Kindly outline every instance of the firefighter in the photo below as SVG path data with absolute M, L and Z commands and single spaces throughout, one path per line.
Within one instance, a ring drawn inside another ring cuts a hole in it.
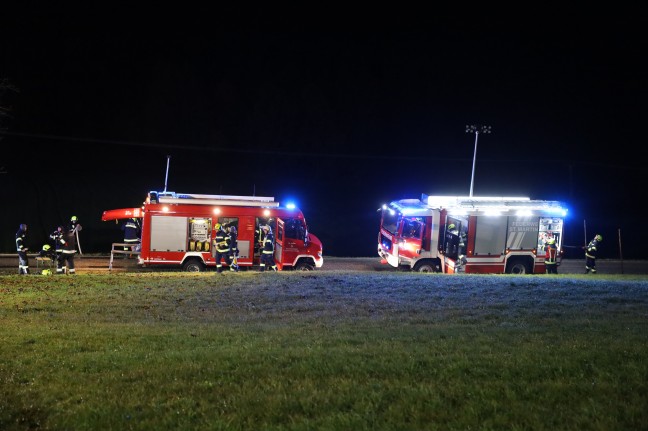
M 225 231 L 223 227 L 220 223 L 216 223 L 215 228 L 214 245 L 216 265 L 217 273 L 222 273 L 223 269 L 222 264 L 223 259 L 229 266 L 230 256 L 230 237 Z
M 278 270 L 273 258 L 274 250 L 274 237 L 271 228 L 267 224 L 262 227 L 262 232 L 263 242 L 261 252 L 261 256 L 260 271 L 263 272 L 266 270 L 266 265 L 268 268 L 268 270 L 276 271 Z
M 463 229 L 458 234 L 459 239 L 458 246 L 458 265 L 464 265 L 467 261 L 465 255 L 466 233 Z
M 56 273 L 61 274 L 65 273 L 75 275 L 75 268 L 74 257 L 77 251 L 77 240 L 76 233 L 81 229 L 81 225 L 77 224 L 62 236 L 64 241 L 62 252 L 57 262 L 57 268 Z
M 38 257 L 44 258 L 48 258 L 52 260 L 55 260 L 57 256 L 53 250 L 51 250 L 51 246 L 48 244 L 44 244 L 40 252 L 38 253 Z
M 19 260 L 19 275 L 29 275 L 29 266 L 27 253 L 28 249 L 25 245 L 26 240 L 27 226 L 26 224 L 20 224 L 18 230 L 15 235 L 16 246 Z
M 52 232 L 49 236 L 53 241 L 54 242 L 56 258 L 55 260 L 58 260 L 62 251 L 63 245 L 66 242 L 63 238 L 63 226 L 58 226 L 56 230 Z
M 77 216 L 72 216 L 70 220 L 70 225 L 69 230 L 74 230 L 79 223 L 78 218 Z M 78 229 L 79 231 L 82 229 Z
M 557 267 L 557 249 L 556 242 L 555 238 L 551 237 L 546 240 L 545 246 L 545 265 L 547 274 L 558 274 Z
M 585 274 L 589 273 L 591 271 L 593 275 L 597 273 L 596 266 L 596 257 L 598 250 L 599 245 L 602 240 L 602 236 L 598 233 L 594 238 L 587 246 L 585 249 L 586 264 L 585 265 Z
M 255 232 L 255 243 L 254 247 L 255 251 L 261 253 L 261 250 L 263 246 L 264 232 L 263 228 L 264 224 L 259 224 L 256 229 Z
M 230 238 L 229 267 L 230 271 L 238 272 L 239 268 L 237 260 L 238 253 L 237 242 L 237 231 L 236 227 L 232 225 L 228 227 L 228 234 Z
M 79 232 L 82 231 L 82 226 L 79 222 L 79 220 L 77 216 L 72 216 L 70 220 L 70 224 L 69 229 L 71 231 L 73 230 L 75 234 L 76 238 L 75 244 L 75 249 L 79 248 L 78 249 L 78 251 L 81 252 L 81 249 L 79 237 Z
M 141 229 L 139 221 L 137 218 L 130 218 L 123 223 L 122 228 L 124 232 L 124 243 L 127 244 L 124 248 L 124 251 L 137 251 L 139 245 L 141 241 Z M 132 254 L 128 257 L 135 257 Z

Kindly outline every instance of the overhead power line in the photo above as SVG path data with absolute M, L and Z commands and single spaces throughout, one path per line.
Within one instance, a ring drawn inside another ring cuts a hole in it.
M 223 153 L 233 153 L 255 155 L 270 155 L 288 157 L 301 157 L 370 160 L 399 160 L 425 162 L 449 162 L 460 163 L 469 162 L 475 159 L 457 157 L 442 157 L 431 155 L 435 153 L 427 151 L 424 156 L 415 152 L 411 155 L 394 154 L 396 151 L 385 154 L 376 149 L 370 152 L 354 153 L 289 151 L 268 149 L 248 149 L 239 147 L 201 146 L 186 144 L 177 144 L 155 143 L 100 139 L 17 132 L 11 132 L 0 130 L 0 136 L 72 142 L 94 144 L 124 146 L 157 149 L 174 149 L 186 151 L 191 151 Z M 574 160 L 553 160 L 553 163 L 561 163 L 567 165 L 578 165 L 603 166 L 608 168 L 629 169 L 645 169 L 640 166 L 619 165 L 606 163 Z M 522 158 L 515 159 L 483 158 L 479 163 L 505 163 L 510 164 L 537 163 L 537 158 L 526 159 Z M 399 145 L 394 144 L 394 150 L 399 149 Z

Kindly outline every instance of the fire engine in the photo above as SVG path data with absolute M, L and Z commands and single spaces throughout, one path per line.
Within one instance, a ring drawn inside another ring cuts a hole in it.
M 271 197 L 192 194 L 150 191 L 141 208 L 130 208 L 107 210 L 102 215 L 103 221 L 131 218 L 141 218 L 142 233 L 138 264 L 142 266 L 177 266 L 186 271 L 200 271 L 216 266 L 215 255 L 212 250 L 212 243 L 216 233 L 214 225 L 235 226 L 238 233 L 238 265 L 242 268 L 258 265 L 260 261 L 258 234 L 262 225 L 270 225 L 275 236 L 275 247 L 274 258 L 278 269 L 312 270 L 323 266 L 322 243 L 316 236 L 309 232 L 303 213 L 291 204 L 283 207 Z
M 430 196 L 423 194 L 421 199 L 405 199 L 392 202 L 382 206 L 380 229 L 378 236 L 378 254 L 382 262 L 398 268 L 410 269 L 418 272 L 469 273 L 509 273 L 516 274 L 545 273 L 544 259 L 546 239 L 554 238 L 559 251 L 557 261 L 559 265 L 562 255 L 563 223 L 567 213 L 566 207 L 559 201 L 533 200 L 527 197 L 486 197 Z

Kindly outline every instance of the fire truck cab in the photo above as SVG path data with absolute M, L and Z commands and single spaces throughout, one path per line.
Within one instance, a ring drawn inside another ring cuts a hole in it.
M 405 199 L 392 202 L 382 206 L 380 229 L 378 236 L 378 254 L 383 263 L 420 272 L 467 273 L 509 273 L 516 274 L 545 273 L 545 244 L 548 238 L 554 238 L 559 251 L 557 260 L 559 265 L 562 254 L 563 223 L 567 213 L 565 206 L 559 201 L 532 200 L 527 197 L 486 197 L 430 196 L 423 194 L 421 199 Z
M 129 208 L 104 211 L 102 221 L 141 217 L 142 223 L 141 245 L 138 263 L 142 266 L 177 266 L 187 271 L 202 271 L 209 267 L 215 267 L 216 263 L 212 245 L 216 234 L 215 225 L 235 226 L 238 234 L 237 244 L 239 253 L 237 259 L 239 267 L 243 268 L 258 265 L 260 261 L 259 238 L 261 225 L 270 225 L 275 238 L 274 259 L 279 269 L 312 270 L 323 266 L 322 243 L 316 236 L 309 232 L 303 213 L 294 206 L 282 207 L 271 197 L 217 195 L 208 195 L 150 191 L 141 208 Z

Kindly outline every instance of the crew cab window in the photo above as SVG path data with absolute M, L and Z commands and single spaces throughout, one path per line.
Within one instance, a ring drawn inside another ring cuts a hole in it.
M 404 218 L 403 221 L 402 238 L 420 238 L 422 230 L 423 230 L 424 224 L 423 218 L 417 217 L 413 217 L 409 218 Z
M 306 227 L 302 219 L 293 218 L 284 220 L 284 224 L 285 234 L 286 238 L 293 239 L 297 239 L 303 241 L 305 240 L 306 232 Z

